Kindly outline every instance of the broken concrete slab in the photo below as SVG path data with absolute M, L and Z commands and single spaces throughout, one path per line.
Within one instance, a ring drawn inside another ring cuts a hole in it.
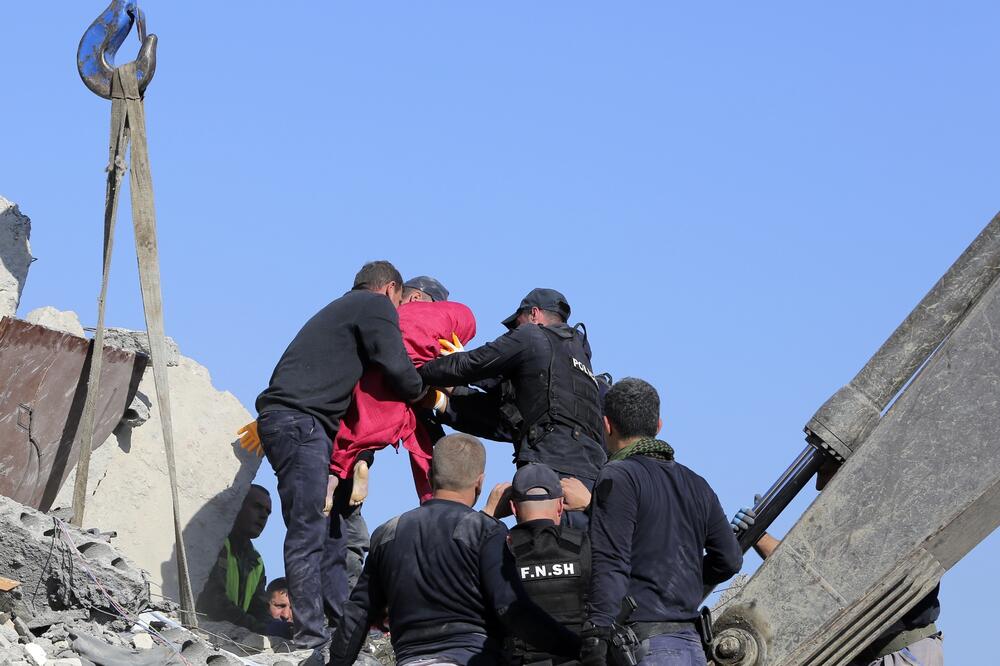
M 179 355 L 177 364 L 168 368 L 173 413 L 175 450 L 181 511 L 190 577 L 195 596 L 200 592 L 260 464 L 260 459 L 239 448 L 235 432 L 254 418 L 231 393 L 215 389 L 207 369 L 190 359 Z M 151 369 L 147 369 L 137 390 L 150 401 L 148 421 L 133 429 L 123 422 L 105 444 L 94 451 L 91 464 L 85 525 L 113 525 L 118 535 L 115 544 L 149 574 L 154 591 L 175 600 L 179 598 L 169 484 L 159 413 Z M 53 505 L 71 506 L 75 471 L 69 475 Z
M 143 354 L 149 358 L 150 350 L 147 332 L 121 328 L 108 327 L 105 331 L 104 345 L 115 347 L 125 350 Z M 173 339 L 165 336 L 166 360 L 167 366 L 176 367 L 180 361 L 180 354 L 178 345 Z
M 80 337 L 85 337 L 85 332 L 76 313 L 72 311 L 62 311 L 50 306 L 43 306 L 28 313 L 25 317 L 25 321 L 59 331 L 71 334 Z
M 18 634 L 30 638 L 33 617 L 55 611 L 60 612 L 95 608 L 117 614 L 111 599 L 121 607 L 137 612 L 149 604 L 149 586 L 144 574 L 103 536 L 80 530 L 0 495 L 0 572 L 17 577 L 23 584 L 8 593 L 0 593 L 0 610 L 14 615 L 14 626 Z
M 17 205 L 0 196 L 0 317 L 15 315 L 23 288 L 32 259 L 29 241 L 31 226 L 31 220 L 19 211 Z

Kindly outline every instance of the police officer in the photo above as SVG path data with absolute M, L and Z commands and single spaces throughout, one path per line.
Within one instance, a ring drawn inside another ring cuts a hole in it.
M 654 388 L 642 380 L 628 378 L 615 383 L 605 397 L 605 433 L 611 459 L 603 469 L 594 488 L 589 532 L 592 550 L 592 572 L 581 660 L 586 664 L 605 664 L 612 624 L 620 614 L 622 601 L 628 594 L 638 606 L 627 620 L 641 641 L 640 664 L 697 665 L 706 663 L 701 640 L 695 624 L 705 585 L 716 585 L 738 572 L 742 564 L 742 552 L 716 495 L 705 480 L 675 460 L 671 445 L 655 438 L 662 424 L 659 418 L 659 396 Z
M 328 617 L 335 619 L 348 593 L 345 561 L 350 533 L 366 536 L 344 524 L 351 512 L 349 484 L 342 485 L 332 500 L 334 510 L 328 513 L 329 464 L 334 438 L 351 399 L 352 391 L 366 367 L 379 367 L 400 400 L 416 400 L 424 394 L 423 385 L 403 345 L 396 310 L 402 298 L 402 277 L 387 260 L 365 264 L 356 276 L 352 290 L 324 307 L 303 326 L 279 360 L 268 386 L 257 399 L 258 427 L 262 448 L 277 477 L 282 514 L 287 530 L 284 543 L 284 560 L 290 595 L 294 605 L 295 642 L 298 648 L 313 648 L 317 659 L 329 639 L 325 625 Z
M 572 631 L 579 632 L 583 623 L 586 596 L 589 591 L 591 565 L 590 544 L 586 531 L 559 524 L 563 510 L 563 493 L 558 475 L 544 464 L 531 463 L 519 468 L 510 484 L 500 484 L 491 495 L 492 504 L 497 504 L 492 495 L 499 493 L 510 496 L 509 504 L 518 524 L 510 530 L 509 543 L 516 561 L 518 574 L 530 598 L 555 619 Z M 510 664 L 560 664 L 566 660 L 537 649 L 518 639 L 511 639 L 508 646 Z
M 499 520 L 472 509 L 480 493 L 484 475 L 485 449 L 479 440 L 463 433 L 445 436 L 435 447 L 432 460 L 433 498 L 417 508 L 390 520 L 375 531 L 365 569 L 343 612 L 331 646 L 331 665 L 348 666 L 354 663 L 370 627 L 388 623 L 397 664 L 501 664 L 503 633 L 510 632 L 545 650 L 570 656 L 579 646 L 579 639 L 529 601 L 516 575 L 514 559 L 506 543 L 507 529 Z
M 554 289 L 536 288 L 527 294 L 516 311 L 502 322 L 510 332 L 474 350 L 449 354 L 424 365 L 418 370 L 426 384 L 436 386 L 459 386 L 487 380 L 503 380 L 499 387 L 491 386 L 489 390 L 454 397 L 442 417 L 443 422 L 457 429 L 501 441 L 513 441 L 516 465 L 537 462 L 546 464 L 563 476 L 579 478 L 590 487 L 606 459 L 602 436 L 599 385 L 591 366 L 591 351 L 584 334 L 567 323 L 571 310 L 566 298 Z M 503 416 L 506 403 L 502 394 L 505 386 L 509 388 L 516 411 Z M 575 520 L 584 526 L 586 519 L 583 514 L 575 513 Z

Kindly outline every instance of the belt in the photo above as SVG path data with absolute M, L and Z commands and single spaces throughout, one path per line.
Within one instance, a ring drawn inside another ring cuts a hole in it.
M 694 621 L 683 621 L 681 622 L 636 622 L 629 625 L 633 630 L 640 641 L 642 641 L 653 636 L 664 634 L 675 633 L 689 629 L 693 630 L 697 628 Z
M 438 625 L 415 628 L 408 628 L 403 632 L 397 632 L 397 636 L 402 635 L 408 640 L 424 641 L 449 636 L 456 634 L 469 633 L 487 635 L 487 630 L 482 626 L 476 624 L 461 622 L 448 622 Z
M 880 638 L 859 655 L 859 659 L 871 661 L 878 659 L 903 649 L 916 642 L 939 633 L 935 623 L 924 626 L 896 633 Z

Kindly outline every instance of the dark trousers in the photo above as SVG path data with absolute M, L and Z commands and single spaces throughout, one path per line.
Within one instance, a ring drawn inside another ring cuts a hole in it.
M 334 508 L 329 517 L 323 514 L 332 442 L 320 423 L 312 416 L 292 410 L 266 412 L 258 417 L 258 429 L 265 454 L 277 477 L 282 516 L 287 530 L 284 543 L 284 565 L 293 609 L 295 645 L 300 648 L 315 648 L 324 645 L 330 638 L 326 624 L 336 622 L 348 594 L 347 576 L 345 571 L 349 532 L 346 519 L 351 513 L 348 506 L 350 490 L 339 487 L 334 499 Z
M 641 658 L 638 666 L 704 666 L 707 662 L 699 634 L 692 629 L 679 632 L 653 636 L 643 641 L 640 651 Z

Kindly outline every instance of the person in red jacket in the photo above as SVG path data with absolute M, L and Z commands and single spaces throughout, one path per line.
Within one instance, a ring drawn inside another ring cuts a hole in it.
M 336 435 L 330 464 L 331 484 L 354 476 L 351 504 L 360 504 L 367 495 L 367 462 L 357 459 L 360 454 L 402 444 L 409 453 L 415 488 L 421 502 L 432 496 L 428 473 L 434 442 L 409 403 L 401 402 L 386 382 L 380 370 L 373 368 L 366 371 L 354 389 L 351 404 Z M 456 337 L 463 346 L 475 336 L 476 326 L 474 315 L 468 307 L 460 303 L 443 301 L 412 301 L 398 308 L 399 322 L 405 348 L 416 368 L 442 354 L 442 340 L 451 341 Z

